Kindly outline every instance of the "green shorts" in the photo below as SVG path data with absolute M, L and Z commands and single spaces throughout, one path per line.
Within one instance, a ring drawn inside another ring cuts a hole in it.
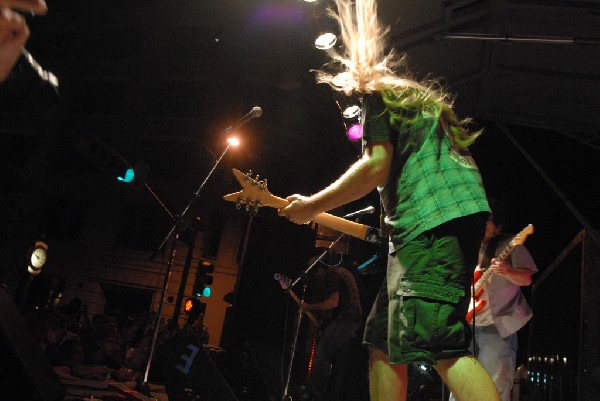
M 440 360 L 469 355 L 468 347 L 471 337 L 470 329 L 464 318 L 468 308 L 470 292 L 469 288 L 486 219 L 485 213 L 458 219 L 424 233 L 388 257 L 387 274 L 367 320 L 363 342 L 383 351 L 389 356 L 391 363 L 396 364 L 420 361 L 433 364 Z

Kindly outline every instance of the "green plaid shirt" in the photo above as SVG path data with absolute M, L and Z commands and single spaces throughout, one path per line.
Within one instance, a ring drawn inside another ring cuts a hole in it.
M 438 126 L 439 120 L 437 112 L 428 110 L 421 110 L 409 129 L 390 124 L 390 113 L 379 94 L 365 96 L 363 103 L 363 129 L 366 142 L 390 141 L 394 146 L 394 157 L 388 182 L 379 189 L 386 215 L 385 222 L 390 227 L 391 252 L 399 248 L 420 234 L 451 220 L 484 211 L 490 211 L 479 171 L 469 151 L 452 145 L 450 137 Z

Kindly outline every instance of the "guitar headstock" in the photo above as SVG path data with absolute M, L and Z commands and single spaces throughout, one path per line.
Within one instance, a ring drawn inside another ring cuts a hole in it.
M 273 200 L 275 197 L 268 191 L 266 179 L 260 180 L 258 175 L 252 177 L 252 171 L 244 173 L 237 169 L 232 169 L 234 176 L 242 187 L 241 191 L 229 194 L 223 197 L 224 200 L 236 203 L 236 208 L 240 209 L 245 206 L 246 211 L 256 214 L 260 206 L 266 206 L 277 207 Z
M 525 241 L 528 235 L 532 234 L 534 231 L 534 226 L 531 224 L 527 225 L 524 229 L 514 236 L 511 242 L 511 245 L 522 245 Z
M 285 290 L 289 289 L 290 285 L 291 285 L 292 281 L 289 277 L 281 273 L 276 273 L 275 272 L 274 279 L 278 281 L 281 287 Z

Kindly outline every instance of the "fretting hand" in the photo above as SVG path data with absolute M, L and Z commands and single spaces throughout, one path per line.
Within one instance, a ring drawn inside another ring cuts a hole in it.
M 513 269 L 510 266 L 510 265 L 505 262 L 500 261 L 495 258 L 491 260 L 490 270 L 495 274 L 504 277 L 508 276 Z
M 314 219 L 314 218 L 319 212 L 315 211 L 316 209 L 310 198 L 296 194 L 286 198 L 290 203 L 289 205 L 278 210 L 279 216 L 285 217 L 297 224 L 307 224 Z

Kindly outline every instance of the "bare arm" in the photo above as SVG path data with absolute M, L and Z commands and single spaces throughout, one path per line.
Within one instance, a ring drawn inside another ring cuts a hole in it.
M 532 273 L 529 269 L 525 268 L 514 268 L 505 262 L 500 262 L 494 258 L 491 263 L 490 268 L 494 273 L 500 276 L 504 277 L 516 285 L 521 286 L 527 286 L 531 284 L 532 280 Z
M 502 263 L 495 259 L 492 259 L 490 268 L 498 275 L 506 278 L 516 285 L 523 286 L 529 286 L 532 282 L 532 275 L 538 270 L 533 259 L 527 248 L 522 245 L 518 245 L 513 250 L 510 256 L 510 263 L 506 262 Z
M 292 203 L 279 211 L 279 215 L 287 217 L 294 223 L 301 224 L 309 222 L 318 214 L 335 208 L 365 196 L 379 185 L 385 183 L 388 177 L 393 155 L 393 148 L 390 142 L 375 142 L 365 150 L 363 156 L 348 169 L 341 177 L 324 189 L 314 195 L 307 197 L 299 195 L 293 195 L 287 198 Z

